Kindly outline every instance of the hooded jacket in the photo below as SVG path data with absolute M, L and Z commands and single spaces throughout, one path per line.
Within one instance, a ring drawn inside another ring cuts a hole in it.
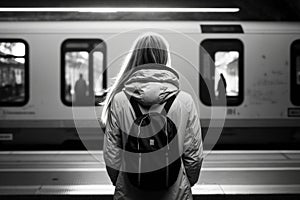
M 176 71 L 164 65 L 156 64 L 147 64 L 136 67 L 125 84 L 123 90 L 115 95 L 110 108 L 109 119 L 106 126 L 103 149 L 104 153 L 104 160 L 107 167 L 107 171 L 112 182 L 115 186 L 115 190 L 114 199 L 135 200 L 147 199 L 156 200 L 164 199 L 169 200 L 179 200 L 192 199 L 191 188 L 198 180 L 202 163 L 203 150 L 200 123 L 196 108 L 192 98 L 188 93 L 179 90 L 179 77 Z M 179 147 L 182 152 L 182 166 L 176 182 L 168 189 L 155 191 L 141 190 L 131 185 L 129 181 L 122 171 L 122 150 L 123 142 L 126 138 L 121 134 L 121 130 L 128 132 L 135 118 L 135 113 L 127 97 L 128 96 L 135 98 L 141 104 L 140 108 L 143 113 L 147 112 L 144 107 L 151 106 L 151 111 L 161 111 L 165 101 L 178 92 L 178 94 L 168 113 L 168 117 L 176 124 L 179 143 Z

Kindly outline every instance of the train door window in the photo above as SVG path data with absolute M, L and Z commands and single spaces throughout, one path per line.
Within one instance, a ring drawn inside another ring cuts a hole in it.
M 296 106 L 300 106 L 300 64 L 300 40 L 297 40 L 293 42 L 291 46 L 291 68 L 290 73 L 291 79 L 290 77 L 291 84 L 290 82 L 291 92 L 290 90 L 291 96 L 291 102 Z
M 226 96 L 226 101 L 228 106 L 236 106 L 241 104 L 243 100 L 243 53 L 243 44 L 240 40 L 236 39 L 207 39 L 202 42 L 200 46 L 200 98 L 202 102 L 206 105 L 210 106 L 212 105 L 217 106 L 222 104 L 221 98 Z
M 106 62 L 105 57 L 106 49 L 105 44 L 102 40 L 98 39 L 67 39 L 62 45 L 61 57 L 62 61 L 62 78 L 62 84 L 61 93 L 62 101 L 65 105 L 72 106 L 92 106 L 99 101 L 103 100 L 104 91 L 106 87 L 106 72 L 105 68 Z
M 28 102 L 29 98 L 29 49 L 28 45 L 24 40 L 18 39 L 0 39 L 0 106 L 23 106 Z

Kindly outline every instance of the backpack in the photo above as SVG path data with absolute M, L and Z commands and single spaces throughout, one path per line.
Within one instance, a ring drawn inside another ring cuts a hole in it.
M 130 129 L 130 134 L 127 133 L 125 145 L 125 152 L 123 156 L 125 167 L 125 173 L 130 183 L 140 189 L 151 190 L 155 190 L 166 189 L 173 185 L 176 181 L 181 167 L 181 155 L 180 155 L 177 129 L 174 123 L 167 115 L 169 110 L 177 95 L 177 93 L 167 100 L 161 112 L 151 112 L 143 114 L 140 109 L 137 101 L 133 97 L 128 99 L 135 113 L 136 117 Z

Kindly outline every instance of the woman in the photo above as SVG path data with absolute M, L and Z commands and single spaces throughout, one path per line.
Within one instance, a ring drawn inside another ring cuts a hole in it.
M 139 37 L 133 46 L 132 52 L 128 55 L 114 84 L 111 88 L 105 102 L 101 118 L 102 122 L 106 124 L 103 149 L 105 162 L 107 167 L 107 171 L 112 182 L 116 186 L 115 190 L 114 199 L 144 199 L 163 199 L 170 200 L 177 199 L 181 200 L 186 199 L 192 199 L 191 187 L 197 182 L 202 164 L 202 145 L 200 124 L 195 105 L 190 95 L 182 91 L 179 92 L 179 79 L 177 73 L 170 66 L 170 54 L 168 44 L 162 36 L 154 33 L 148 33 Z M 172 186 L 163 190 L 152 191 L 140 189 L 129 183 L 128 178 L 123 170 L 122 159 L 122 148 L 127 137 L 120 131 L 128 132 L 135 119 L 135 113 L 128 99 L 128 96 L 135 99 L 141 105 L 140 108 L 144 114 L 148 111 L 144 108 L 153 105 L 157 105 L 154 109 L 161 110 L 164 102 L 175 94 L 178 94 L 169 110 L 168 115 L 177 126 L 178 139 L 180 147 L 182 151 L 182 165 L 176 181 Z

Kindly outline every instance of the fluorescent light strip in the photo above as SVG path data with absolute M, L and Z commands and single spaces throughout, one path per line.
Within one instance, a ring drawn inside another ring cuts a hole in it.
M 229 12 L 232 13 L 239 12 L 240 8 L 150 8 L 134 7 L 130 8 L 122 7 L 117 8 L 115 7 L 89 8 L 87 7 L 83 8 L 77 7 L 79 8 L 73 7 L 58 8 L 50 7 L 43 7 L 37 8 L 39 7 L 23 8 L 25 7 L 21 8 L 0 8 L 0 12 L 86 12 L 103 13 L 107 13 L 128 12 L 169 12 L 167 13 L 174 12 L 189 13 L 193 12 L 197 13 L 198 12 L 202 12 L 206 13 L 210 12 L 221 13 L 225 13 Z

